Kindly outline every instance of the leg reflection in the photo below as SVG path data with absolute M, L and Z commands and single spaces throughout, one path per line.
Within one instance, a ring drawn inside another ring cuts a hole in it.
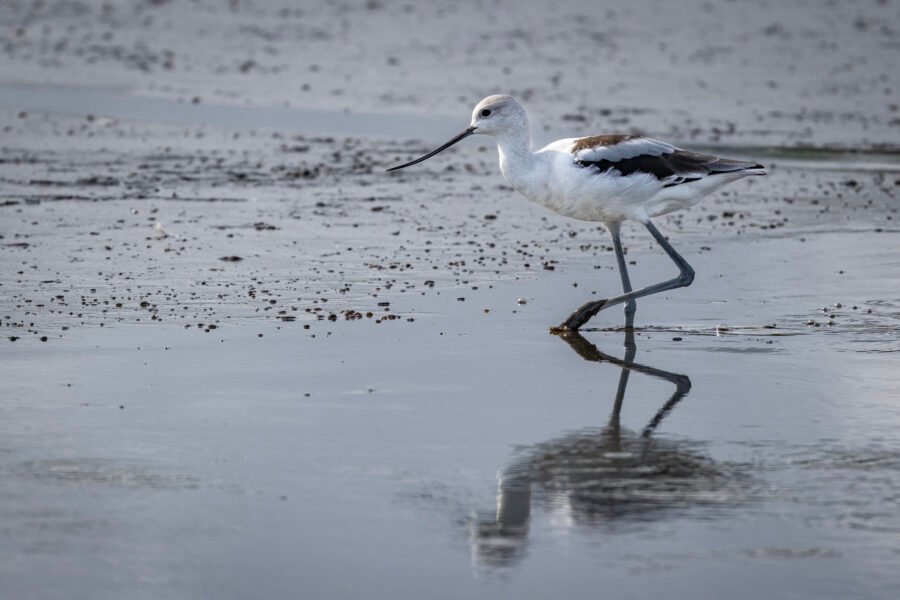
M 636 372 L 667 381 L 675 385 L 675 391 L 669 399 L 658 411 L 642 431 L 642 437 L 649 437 L 660 423 L 689 392 L 691 388 L 691 381 L 688 376 L 661 370 L 634 362 L 636 351 L 633 331 L 627 331 L 624 345 L 626 350 L 624 359 L 620 359 L 602 352 L 594 345 L 577 332 L 564 332 L 557 336 L 567 342 L 582 358 L 589 361 L 614 364 L 622 367 L 620 378 L 611 419 L 618 426 L 619 415 L 623 402 L 630 372 Z
M 584 360 L 611 364 L 621 368 L 611 414 L 607 425 L 601 429 L 587 428 L 532 447 L 499 474 L 496 510 L 477 519 L 472 532 L 472 549 L 475 562 L 488 567 L 508 566 L 516 563 L 524 556 L 533 506 L 542 506 L 563 523 L 611 526 L 616 520 L 628 517 L 644 519 L 663 514 L 668 497 L 684 500 L 694 491 L 708 488 L 713 469 L 710 461 L 671 442 L 659 442 L 650 438 L 661 422 L 690 391 L 691 383 L 687 376 L 658 369 L 635 362 L 636 348 L 633 331 L 627 330 L 625 336 L 625 353 L 622 359 L 604 353 L 577 332 L 566 332 L 559 336 Z M 621 427 L 620 417 L 631 372 L 672 382 L 676 389 L 638 435 Z

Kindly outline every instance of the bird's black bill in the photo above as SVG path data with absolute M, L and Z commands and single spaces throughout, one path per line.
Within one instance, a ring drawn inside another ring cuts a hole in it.
M 419 158 L 407 163 L 387 169 L 387 172 L 389 172 L 405 168 L 419 163 L 443 151 L 467 137 L 475 132 L 476 128 L 473 126 L 468 128 L 463 132 L 452 139 L 435 150 Z

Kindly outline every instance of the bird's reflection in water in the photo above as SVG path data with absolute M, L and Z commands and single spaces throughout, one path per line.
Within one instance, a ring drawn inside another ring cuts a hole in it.
M 636 351 L 632 332 L 626 334 L 624 359 L 619 359 L 602 352 L 575 331 L 560 337 L 585 360 L 620 366 L 621 371 L 611 416 L 606 427 L 581 430 L 531 447 L 500 473 L 496 511 L 478 517 L 472 527 L 472 550 L 477 563 L 486 567 L 512 566 L 524 556 L 532 509 L 542 509 L 568 526 L 579 526 L 615 531 L 624 526 L 660 519 L 681 509 L 699 505 L 716 505 L 731 496 L 729 489 L 734 481 L 712 460 L 698 452 L 694 443 L 654 439 L 653 433 L 665 417 L 691 390 L 691 382 L 687 376 L 661 370 L 633 362 Z M 674 391 L 639 434 L 620 426 L 620 416 L 629 377 L 633 372 L 668 381 L 674 385 Z

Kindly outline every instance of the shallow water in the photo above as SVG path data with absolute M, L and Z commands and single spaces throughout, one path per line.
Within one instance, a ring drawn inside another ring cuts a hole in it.
M 344 111 L 295 107 L 258 107 L 203 103 L 200 99 L 180 101 L 167 98 L 137 95 L 122 87 L 107 88 L 29 84 L 5 84 L 0 90 L 0 110 L 19 111 L 35 111 L 81 117 L 91 115 L 141 122 L 197 127 L 208 126 L 223 128 L 260 128 L 307 135 L 376 136 L 390 136 L 394 139 L 445 135 L 465 125 L 464 119 L 452 120 L 447 117 L 423 115 L 412 113 L 399 114 Z
M 337 322 L 314 338 L 303 329 L 250 323 L 207 334 L 163 324 L 81 328 L 53 345 L 3 346 L 2 497 L 4 591 L 13 597 L 24 595 L 41 579 L 43 597 L 69 597 L 73 588 L 95 597 L 281 596 L 414 598 L 576 595 L 598 586 L 640 594 L 800 597 L 888 597 L 897 584 L 900 478 L 895 332 L 868 342 L 855 330 L 737 328 L 720 332 L 702 313 L 724 308 L 702 301 L 715 287 L 642 303 L 638 319 L 674 324 L 637 332 L 634 360 L 623 363 L 622 331 L 593 331 L 568 341 L 545 333 L 560 307 L 552 292 L 567 274 L 556 272 L 537 280 L 500 283 L 491 290 L 468 291 L 465 304 L 444 296 L 431 302 L 432 316 L 386 330 L 370 322 Z M 517 295 L 534 299 L 516 306 Z

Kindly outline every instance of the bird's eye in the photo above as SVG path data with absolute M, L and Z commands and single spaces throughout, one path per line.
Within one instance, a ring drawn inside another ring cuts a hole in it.
M 487 109 L 483 109 L 480 114 L 481 114 L 482 117 L 487 117 L 491 114 L 491 110 Z

